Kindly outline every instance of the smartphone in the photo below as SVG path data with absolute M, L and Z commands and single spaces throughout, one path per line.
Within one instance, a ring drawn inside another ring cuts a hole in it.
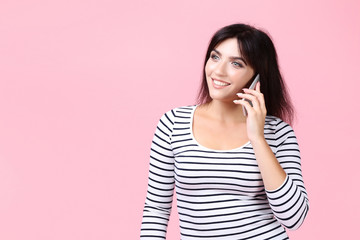
M 257 83 L 258 82 L 260 81 L 260 77 L 258 73 L 255 78 L 251 84 L 249 88 L 250 89 L 255 89 L 255 87 Z M 247 112 L 244 106 L 242 106 L 242 108 L 244 116 L 247 116 Z M 253 106 L 250 100 L 242 98 L 244 99 L 241 100 L 245 101 L 244 100 L 249 102 L 251 106 Z

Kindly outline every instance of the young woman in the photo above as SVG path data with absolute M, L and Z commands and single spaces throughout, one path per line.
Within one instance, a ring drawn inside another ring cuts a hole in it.
M 194 106 L 181 107 L 170 110 L 162 116 L 156 129 L 151 148 L 148 190 L 143 213 L 141 232 L 141 239 L 165 239 L 168 220 L 170 215 L 174 188 L 175 186 L 182 239 L 289 239 L 284 228 L 297 229 L 303 222 L 309 209 L 308 200 L 301 173 L 300 154 L 296 137 L 292 128 L 284 121 L 291 122 L 293 111 L 277 62 L 277 55 L 273 44 L 267 33 L 245 24 L 234 24 L 223 28 L 216 32 L 209 45 L 206 55 L 202 83 L 199 94 L 199 103 Z M 257 74 L 261 78 L 253 90 L 248 88 Z

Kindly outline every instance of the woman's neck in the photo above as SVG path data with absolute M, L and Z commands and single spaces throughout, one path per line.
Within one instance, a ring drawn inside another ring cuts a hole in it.
M 213 119 L 226 123 L 231 124 L 243 122 L 246 122 L 246 117 L 243 115 L 242 106 L 234 103 L 232 102 L 226 102 L 215 100 L 210 101 L 212 102 L 207 103 L 205 107 L 207 112 L 211 115 Z

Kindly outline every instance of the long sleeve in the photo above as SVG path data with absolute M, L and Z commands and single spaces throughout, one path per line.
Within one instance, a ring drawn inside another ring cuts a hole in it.
M 283 225 L 290 230 L 294 230 L 300 227 L 306 216 L 309 209 L 309 203 L 307 194 L 302 177 L 300 153 L 297 140 L 293 130 L 289 125 L 282 121 L 279 121 L 277 125 L 275 136 L 279 144 L 276 147 L 276 157 L 283 168 L 287 175 L 285 181 L 279 188 L 272 191 L 266 191 L 270 205 L 275 216 L 279 221 Z
M 150 161 L 147 194 L 143 211 L 143 215 L 140 239 L 165 239 L 168 222 L 170 216 L 174 189 L 174 158 L 171 145 L 171 138 L 174 122 L 174 116 L 173 111 L 169 111 L 162 116 L 158 123 L 153 139 L 150 152 Z

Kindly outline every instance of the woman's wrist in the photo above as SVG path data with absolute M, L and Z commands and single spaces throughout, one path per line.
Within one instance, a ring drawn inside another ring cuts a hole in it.
M 252 144 L 253 147 L 258 146 L 265 145 L 263 144 L 268 145 L 264 136 L 264 135 L 251 139 L 249 139 L 251 144 Z

